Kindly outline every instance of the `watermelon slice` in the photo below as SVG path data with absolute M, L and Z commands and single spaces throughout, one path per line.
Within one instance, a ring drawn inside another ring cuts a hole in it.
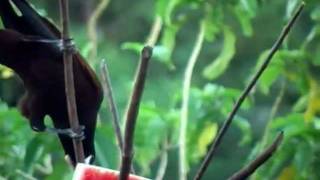
M 109 169 L 91 165 L 80 163 L 78 164 L 77 165 L 73 176 L 73 180 L 118 180 L 119 171 L 117 171 Z M 133 175 L 129 175 L 129 180 L 151 180 L 146 178 Z

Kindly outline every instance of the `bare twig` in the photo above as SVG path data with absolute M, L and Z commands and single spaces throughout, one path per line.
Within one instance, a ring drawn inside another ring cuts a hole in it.
M 193 71 L 196 62 L 200 53 L 202 46 L 204 38 L 205 25 L 202 21 L 200 24 L 199 32 L 192 52 L 187 64 L 184 76 L 184 78 L 182 90 L 182 103 L 180 113 L 180 120 L 179 141 L 179 179 L 182 180 L 186 180 L 187 178 L 187 174 L 188 170 L 186 156 L 186 137 L 187 133 L 188 115 L 189 97 L 190 93 L 190 89 Z
M 267 160 L 271 158 L 273 154 L 277 149 L 281 143 L 283 138 L 283 132 L 280 132 L 272 144 L 267 148 L 254 160 L 249 164 L 239 171 L 237 172 L 228 179 L 231 180 L 244 180 L 254 173 L 258 168 L 266 162 L 267 162 Z
M 123 148 L 123 142 L 121 130 L 120 126 L 118 110 L 114 100 L 110 77 L 107 65 L 104 60 L 101 63 L 101 71 L 102 83 L 105 96 L 108 101 L 109 108 L 112 115 L 112 121 L 116 136 L 120 151 L 122 152 Z
M 260 153 L 267 144 L 268 139 L 269 135 L 269 130 L 272 122 L 280 106 L 281 102 L 283 99 L 284 93 L 285 95 L 286 83 L 284 79 L 281 84 L 280 90 L 276 98 L 274 104 L 273 102 L 272 108 L 270 112 L 270 115 L 265 129 L 262 138 L 263 136 L 259 149 L 258 153 L 259 151 Z
M 231 112 L 228 117 L 224 122 L 209 150 L 196 175 L 194 178 L 196 180 L 200 180 L 209 165 L 210 162 L 215 153 L 217 148 L 221 142 L 222 139 L 229 127 L 233 119 L 233 118 L 240 107 L 242 103 L 255 85 L 257 81 L 269 64 L 274 54 L 275 54 L 282 44 L 282 43 L 286 37 L 302 11 L 303 7 L 304 7 L 304 3 L 302 3 L 294 15 L 291 19 L 283 29 L 280 35 L 273 46 L 272 47 L 267 57 L 262 65 L 249 84 L 244 90 L 239 98 L 236 102 Z
M 159 37 L 162 27 L 162 20 L 160 16 L 156 16 L 150 32 L 147 40 L 146 41 L 146 45 L 153 47 L 154 47 Z
M 280 87 L 280 89 L 278 94 L 272 106 L 272 108 L 270 112 L 269 120 L 268 122 L 272 121 L 272 119 L 274 119 L 278 111 L 285 94 L 286 86 L 287 88 L 286 83 L 286 81 L 284 80 L 282 80 Z
M 88 36 L 90 40 L 92 46 L 91 49 L 89 56 L 90 61 L 91 60 L 95 60 L 97 55 L 98 42 L 97 33 L 97 28 L 96 30 L 98 20 L 101 16 L 104 10 L 108 7 L 110 0 L 101 0 L 99 4 L 98 4 L 90 17 L 87 27 L 88 31 Z
M 166 170 L 168 163 L 168 142 L 167 138 L 164 140 L 163 147 L 160 157 L 160 161 L 157 173 L 155 180 L 163 180 Z
M 72 41 L 69 37 L 69 13 L 68 0 L 60 0 L 60 7 L 62 26 L 62 30 L 63 48 L 64 52 L 63 53 L 64 64 L 65 84 L 66 99 L 67 103 L 68 114 L 71 130 L 77 134 L 81 134 L 81 129 L 79 123 L 76 104 L 75 93 L 74 83 L 73 68 L 73 49 L 74 49 Z M 80 162 L 84 162 L 84 154 L 82 140 L 79 138 L 73 138 L 73 145 L 76 159 L 76 163 Z
M 124 144 L 120 171 L 120 175 L 119 179 L 122 180 L 127 180 L 129 175 L 132 160 L 133 154 L 133 147 L 134 133 L 136 121 L 138 115 L 139 107 L 142 95 L 146 77 L 149 60 L 151 59 L 152 53 L 152 48 L 148 46 L 147 46 L 145 47 L 144 47 L 141 53 L 141 58 L 140 62 L 135 78 L 133 91 L 130 100 L 128 108 L 126 115 L 126 120 L 124 140 Z

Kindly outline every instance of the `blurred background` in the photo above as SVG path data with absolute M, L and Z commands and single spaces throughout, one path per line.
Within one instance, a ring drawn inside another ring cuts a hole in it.
M 151 61 L 135 134 L 134 166 L 137 174 L 154 179 L 185 179 L 179 175 L 179 167 L 188 170 L 188 180 L 193 177 L 211 142 L 238 97 L 266 56 L 268 51 L 279 35 L 282 28 L 295 11 L 301 0 L 231 0 L 227 1 L 201 0 L 141 0 L 137 1 L 123 0 L 70 0 L 71 31 L 77 47 L 100 77 L 100 64 L 103 58 L 108 65 L 115 98 L 122 120 L 125 112 L 140 51 L 145 44 L 155 44 L 154 55 Z M 278 179 L 282 180 L 301 179 L 320 179 L 320 76 L 320 2 L 316 0 L 305 0 L 306 6 L 296 25 L 253 91 L 242 106 L 203 179 L 226 179 L 252 159 L 272 141 L 279 131 L 284 131 L 285 137 L 281 147 L 273 157 L 253 175 L 252 179 Z M 62 150 L 57 138 L 51 134 L 33 132 L 29 127 L 27 120 L 20 115 L 16 105 L 24 91 L 20 80 L 11 70 L 1 65 L 0 70 L 1 79 L 0 88 L 0 179 L 71 179 L 72 169 L 65 163 Z M 96 165 L 118 170 L 120 157 L 106 98 L 100 110 L 96 135 Z M 36 10 L 59 26 L 59 1 L 48 1 L 30 0 Z M 194 57 L 196 61 L 191 78 L 185 75 L 188 63 Z M 179 148 L 186 150 L 186 155 L 179 158 Z M 183 119 L 182 113 L 186 113 L 182 107 L 187 107 L 187 118 Z M 190 88 L 183 88 L 183 84 L 191 83 Z M 51 125 L 50 118 L 46 118 L 46 125 Z M 181 122 L 187 122 L 186 128 L 181 127 Z M 188 102 L 183 93 L 187 94 Z

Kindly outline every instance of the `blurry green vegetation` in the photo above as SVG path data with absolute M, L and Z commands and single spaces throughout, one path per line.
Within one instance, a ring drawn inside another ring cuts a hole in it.
M 88 61 L 99 75 L 100 60 L 105 58 L 109 66 L 116 102 L 123 118 L 139 53 L 150 33 L 152 25 L 159 17 L 161 22 L 161 32 L 156 44 L 142 103 L 135 135 L 135 151 L 134 164 L 138 174 L 153 178 L 156 176 L 162 152 L 168 152 L 169 156 L 167 170 L 164 179 L 178 179 L 178 145 L 180 113 L 182 97 L 181 91 L 184 71 L 201 23 L 205 25 L 205 40 L 193 74 L 191 86 L 187 132 L 187 160 L 191 177 L 205 154 L 207 147 L 216 134 L 219 127 L 230 111 L 236 98 L 261 63 L 267 51 L 278 35 L 283 25 L 292 14 L 300 0 L 241 0 L 237 1 L 191 0 L 165 0 L 147 1 L 111 0 L 108 6 L 98 20 L 96 30 L 98 50 L 95 57 L 91 55 L 94 46 L 89 40 L 87 25 L 89 19 L 99 0 L 85 1 L 70 0 L 72 33 L 79 49 L 85 57 L 91 57 Z M 305 10 L 283 47 L 275 56 L 270 66 L 263 75 L 256 88 L 241 108 L 208 171 L 203 179 L 225 179 L 251 159 L 267 145 L 274 138 L 278 131 L 283 130 L 285 137 L 282 145 L 273 158 L 254 175 L 254 179 L 320 179 L 320 143 L 320 79 L 318 71 L 320 71 L 320 3 L 316 0 L 306 0 Z M 7 107 L 6 102 L 12 105 L 16 104 L 21 92 L 21 84 L 5 69 L 1 67 L 0 97 L 4 100 L 0 104 L 0 179 L 21 179 L 35 177 L 41 179 L 71 179 L 71 170 L 64 161 L 62 151 L 56 137 L 50 134 L 34 133 L 15 107 Z M 118 169 L 120 158 L 106 101 L 102 105 L 96 135 L 96 164 L 113 169 Z M 40 1 L 32 0 L 38 10 L 59 24 L 58 1 Z

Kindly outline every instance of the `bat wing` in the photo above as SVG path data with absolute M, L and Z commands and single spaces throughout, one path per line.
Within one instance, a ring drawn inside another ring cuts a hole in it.
M 48 20 L 47 18 L 43 17 L 34 10 L 26 0 L 11 0 L 23 15 L 19 16 L 15 12 L 12 6 L 9 2 L 9 0 L 4 0 L 0 5 L 0 11 L 1 17 L 3 21 L 6 28 L 11 28 L 23 34 L 32 35 L 32 36 L 41 37 L 45 39 L 60 39 L 61 33 L 57 26 Z M 96 93 L 100 93 L 101 86 L 94 72 L 85 61 L 78 51 L 73 56 L 74 61 L 78 62 L 82 71 L 83 71 L 86 76 L 87 80 L 92 83 L 93 88 L 100 92 Z M 57 49 L 57 47 L 53 47 L 52 49 Z M 42 45 L 39 42 L 38 45 Z M 38 44 L 34 42 L 33 44 Z

